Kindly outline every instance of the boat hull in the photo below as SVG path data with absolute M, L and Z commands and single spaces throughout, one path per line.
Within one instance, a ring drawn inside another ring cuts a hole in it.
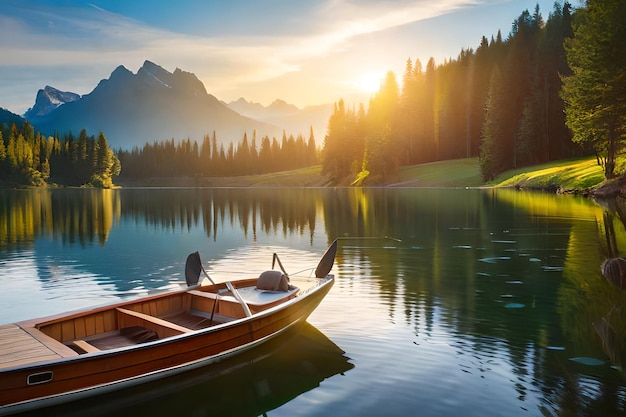
M 0 369 L 0 416 L 56 404 L 134 385 L 204 366 L 248 350 L 276 336 L 297 323 L 306 320 L 328 292 L 334 283 L 334 278 L 330 276 L 320 281 L 319 285 L 297 297 L 247 317 L 147 343 L 67 357 L 22 366 Z

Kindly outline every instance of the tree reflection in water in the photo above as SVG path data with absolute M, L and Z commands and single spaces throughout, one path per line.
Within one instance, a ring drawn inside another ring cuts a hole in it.
M 238 236 L 234 247 L 246 256 L 236 258 L 242 268 L 247 268 L 248 250 L 259 239 L 278 245 L 294 242 L 302 248 L 315 241 L 340 238 L 336 267 L 339 279 L 319 315 L 351 343 L 351 349 L 366 351 L 376 334 L 392 337 L 373 348 L 378 356 L 392 353 L 404 361 L 388 361 L 386 367 L 397 363 L 406 379 L 421 375 L 419 366 L 449 351 L 465 372 L 454 374 L 454 381 L 469 381 L 461 393 L 473 393 L 472 384 L 497 381 L 516 392 L 517 399 L 501 399 L 499 404 L 515 408 L 533 406 L 536 397 L 542 415 L 608 415 L 624 409 L 626 394 L 623 376 L 606 366 L 588 366 L 587 358 L 623 364 L 626 326 L 625 295 L 601 277 L 600 264 L 606 258 L 622 256 L 626 243 L 624 202 L 609 202 L 603 207 L 585 198 L 506 190 L 458 190 L 356 189 L 216 189 L 26 190 L 0 191 L 0 252 L 32 248 L 38 239 L 49 239 L 75 250 L 66 256 L 80 258 L 83 245 L 107 246 L 114 231 L 133 225 L 131 232 L 123 235 L 127 240 L 143 233 L 151 239 L 176 241 L 207 244 Z M 146 260 L 138 259 L 136 247 L 107 248 L 125 275 L 133 257 L 137 270 L 163 267 L 154 265 L 155 246 L 146 250 Z M 122 292 L 147 285 L 142 274 L 110 280 L 116 290 Z M 332 305 L 334 298 L 362 297 L 346 319 L 345 304 Z M 427 382 L 414 379 L 420 390 L 437 389 L 437 378 Z M 436 336 L 444 337 L 445 349 L 427 350 Z M 88 279 L 101 280 L 112 275 L 112 271 L 92 271 Z M 399 384 L 377 395 L 390 396 L 409 388 Z M 215 249 L 217 267 L 227 256 Z M 376 371 L 368 383 L 375 384 L 382 376 Z M 440 386 L 439 394 L 448 393 L 449 387 Z M 437 371 L 450 371 L 443 362 Z M 163 265 L 175 269 L 170 258 Z M 172 255 L 169 245 L 161 254 Z M 38 248 L 44 257 L 46 248 Z M 157 282 L 155 274 L 148 279 Z

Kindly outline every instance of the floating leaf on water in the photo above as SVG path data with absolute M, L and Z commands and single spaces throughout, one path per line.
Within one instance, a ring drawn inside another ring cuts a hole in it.
M 545 271 L 557 271 L 555 272 L 563 271 L 564 269 L 563 267 L 553 266 L 542 266 L 542 269 Z
M 546 347 L 548 350 L 563 351 L 565 350 L 565 347 L 561 346 L 548 346 Z
M 595 358 L 585 357 L 573 357 L 575 358 L 570 358 L 570 360 L 578 363 L 590 366 L 598 366 L 603 365 L 606 363 L 603 361 Z
M 504 307 L 508 309 L 517 309 L 525 307 L 525 304 L 519 303 L 509 303 L 504 306 Z
M 511 258 L 507 256 L 502 256 L 500 257 L 493 257 L 483 258 L 479 259 L 479 261 L 489 263 L 494 263 L 499 260 L 510 260 Z

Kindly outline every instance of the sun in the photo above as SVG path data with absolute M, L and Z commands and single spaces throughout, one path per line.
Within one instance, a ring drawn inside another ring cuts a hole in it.
M 359 76 L 354 80 L 354 84 L 360 91 L 371 94 L 377 93 L 379 91 L 384 77 L 379 74 L 381 73 L 373 72 L 365 72 Z

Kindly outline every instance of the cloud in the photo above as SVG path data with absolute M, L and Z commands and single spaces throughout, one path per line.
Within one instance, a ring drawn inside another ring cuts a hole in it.
M 22 9 L 15 7 L 8 9 L 15 12 L 15 16 L 0 16 L 2 31 L 13 34 L 0 43 L 3 55 L 16 65 L 59 65 L 71 60 L 78 66 L 89 60 L 105 62 L 119 61 L 119 56 L 129 52 L 138 55 L 152 54 L 161 49 L 168 54 L 184 55 L 193 60 L 202 55 L 207 60 L 224 60 L 235 63 L 247 62 L 252 66 L 261 63 L 269 64 L 274 58 L 284 62 L 277 67 L 290 72 L 296 67 L 293 62 L 321 55 L 342 47 L 354 37 L 425 19 L 476 3 L 468 0 L 450 0 L 442 2 L 422 1 L 399 1 L 393 3 L 393 7 L 386 1 L 329 1 L 314 11 L 314 18 L 320 21 L 319 28 L 311 28 L 311 33 L 292 36 L 288 33 L 278 33 L 273 36 L 217 36 L 205 37 L 173 32 L 145 25 L 134 19 L 111 12 L 93 4 L 88 8 L 56 8 Z
M 5 73 L 8 67 L 28 67 L 51 71 L 72 67 L 75 71 L 82 67 L 87 74 L 96 72 L 103 78 L 121 63 L 134 72 L 146 58 L 172 71 L 176 67 L 193 72 L 205 83 L 208 91 L 220 91 L 227 84 L 230 91 L 238 86 L 264 82 L 302 71 L 304 66 L 323 63 L 326 56 L 347 51 L 358 44 L 358 38 L 477 4 L 477 0 L 450 0 L 439 2 L 420 0 L 402 0 L 391 3 L 381 0 L 331 0 L 324 2 L 289 2 L 284 4 L 284 8 L 291 16 L 281 15 L 281 2 L 275 2 L 277 10 L 266 10 L 277 21 L 308 21 L 297 31 L 280 32 L 283 26 L 275 24 L 271 33 L 265 28 L 257 33 L 246 31 L 240 33 L 224 30 L 225 36 L 214 28 L 210 34 L 186 33 L 154 26 L 93 4 L 87 7 L 23 6 L 19 3 L 10 3 L 0 11 L 0 55 L 4 58 L 0 70 Z M 78 84 L 89 77 L 78 77 L 76 83 L 65 86 L 83 95 L 96 85 L 96 81 L 83 85 Z M 239 15 L 231 11 L 223 21 L 219 21 L 219 16 L 211 16 L 211 22 L 225 26 L 237 24 L 245 26 L 244 22 L 235 22 Z M 25 85 L 28 96 L 33 97 L 32 85 Z M 294 28 L 292 24 L 285 24 L 284 28 Z M 373 53 L 360 49 L 358 53 Z

